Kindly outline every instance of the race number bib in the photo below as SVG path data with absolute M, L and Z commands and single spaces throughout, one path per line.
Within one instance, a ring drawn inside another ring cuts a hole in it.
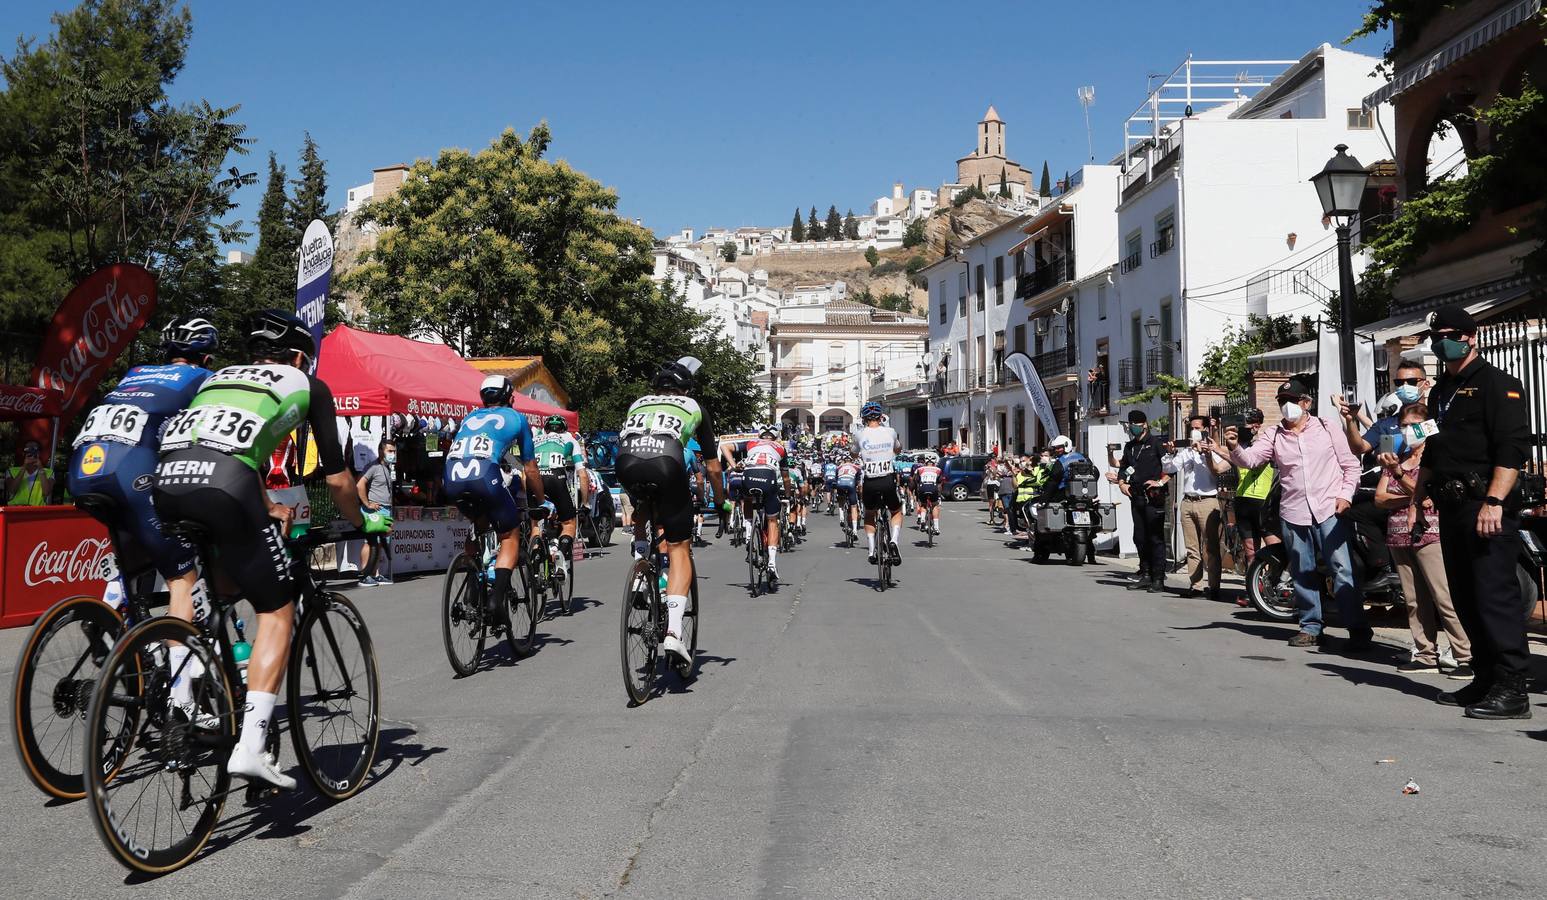
M 149 416 L 143 409 L 130 405 L 102 405 L 91 411 L 73 445 L 77 448 L 86 443 L 96 441 L 108 441 L 133 445 L 138 445 L 142 438 Z
M 679 437 L 684 433 L 685 421 L 681 416 L 662 410 L 646 411 L 631 414 L 625 422 L 622 430 L 622 434 L 655 434 Z
M 494 456 L 495 446 L 493 439 L 486 435 L 475 434 L 456 439 L 453 443 L 448 454 L 448 458 L 453 460 L 468 459 L 490 459 Z
M 162 439 L 161 450 L 181 449 L 191 446 L 195 443 L 228 453 L 250 449 L 266 422 L 259 414 L 235 407 L 216 405 L 184 410 L 169 421 Z
M 921 485 L 932 485 L 936 483 L 938 478 L 938 473 L 929 471 L 919 472 L 919 480 Z
M 549 452 L 544 454 L 539 463 L 540 468 L 546 470 L 561 470 L 566 468 L 568 463 L 568 457 L 563 452 Z
M 891 460 L 864 460 L 864 475 L 868 478 L 874 478 L 886 476 L 894 473 L 894 468 Z

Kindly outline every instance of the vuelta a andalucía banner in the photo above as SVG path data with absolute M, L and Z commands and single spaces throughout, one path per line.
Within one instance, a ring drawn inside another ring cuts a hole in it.
M 102 377 L 142 329 L 156 308 L 157 278 L 143 267 L 131 264 L 114 264 L 101 268 L 80 282 L 67 296 L 54 315 L 40 345 L 31 375 L 32 385 L 56 391 L 60 394 L 59 418 L 67 420 L 74 416 L 91 398 Z M 51 439 L 52 422 L 47 417 L 24 421 L 22 429 L 26 436 L 47 447 Z
M 1022 382 L 1035 413 L 1050 437 L 1059 434 L 1055 413 L 1042 381 L 1031 360 L 1025 353 L 1015 352 L 1005 358 L 1005 366 L 1011 369 Z
M 309 326 L 316 344 L 320 348 L 322 341 L 328 290 L 330 285 L 334 251 L 333 237 L 324 221 L 312 220 L 305 230 L 299 250 L 296 303 L 297 315 Z M 317 359 L 312 359 L 312 373 L 316 371 Z

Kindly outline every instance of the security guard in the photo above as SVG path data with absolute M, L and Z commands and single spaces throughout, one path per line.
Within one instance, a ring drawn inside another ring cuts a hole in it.
M 1478 356 L 1475 319 L 1460 306 L 1446 306 L 1429 315 L 1432 348 L 1446 367 L 1429 399 L 1439 432 L 1427 438 L 1415 500 L 1418 509 L 1427 495 L 1436 504 L 1446 574 L 1459 619 L 1473 643 L 1474 682 L 1457 691 L 1439 694 L 1440 704 L 1465 707 L 1465 716 L 1485 719 L 1530 718 L 1528 651 L 1516 565 L 1521 548 L 1519 521 L 1522 498 L 1518 480 L 1530 443 L 1524 392 L 1521 382 Z
M 1163 440 L 1150 432 L 1146 415 L 1142 410 L 1133 410 L 1128 415 L 1130 439 L 1125 445 L 1119 467 L 1118 479 L 1124 494 L 1129 497 L 1133 522 L 1133 534 L 1141 570 L 1141 578 L 1129 586 L 1128 590 L 1147 590 L 1154 593 L 1163 592 L 1166 563 L 1164 524 L 1169 497 L 1167 486 L 1169 479 L 1162 466 Z

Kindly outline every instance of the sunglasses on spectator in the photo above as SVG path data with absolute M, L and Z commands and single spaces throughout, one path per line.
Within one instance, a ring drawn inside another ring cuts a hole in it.
M 1424 379 L 1420 377 L 1416 378 L 1395 379 L 1393 382 L 1394 385 L 1400 386 L 1404 385 L 1409 386 L 1419 386 Z

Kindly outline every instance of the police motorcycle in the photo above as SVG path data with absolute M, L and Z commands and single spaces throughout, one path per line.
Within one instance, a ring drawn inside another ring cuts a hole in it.
M 1098 533 L 1117 531 L 1116 504 L 1100 502 L 1098 496 L 1098 471 L 1092 462 L 1081 460 L 1071 462 L 1066 470 L 1067 484 L 1061 496 L 1052 495 L 1032 503 L 1032 542 L 1033 558 L 1036 563 L 1045 563 L 1051 553 L 1060 553 L 1068 564 L 1076 566 L 1095 561 L 1094 541 Z

